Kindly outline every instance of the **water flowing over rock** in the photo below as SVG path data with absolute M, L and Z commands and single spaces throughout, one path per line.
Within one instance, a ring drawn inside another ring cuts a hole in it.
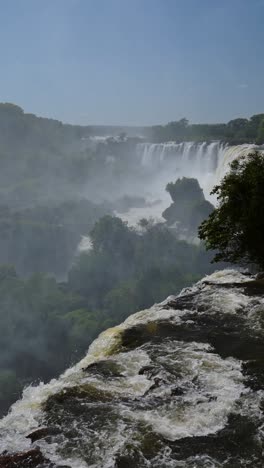
M 5 452 L 3 456 L 40 449 L 43 459 L 41 467 L 105 468 L 230 467 L 262 467 L 264 458 L 263 448 L 264 428 L 263 408 L 264 404 L 264 289 L 263 280 L 232 270 L 224 270 L 207 277 L 191 288 L 183 290 L 179 296 L 171 296 L 162 303 L 132 315 L 123 323 L 102 333 L 91 345 L 87 354 L 79 363 L 48 384 L 27 388 L 21 400 L 15 403 L 6 417 L 0 421 L 0 453 Z
M 207 196 L 215 183 L 219 182 L 228 170 L 229 164 L 235 159 L 242 156 L 246 156 L 250 150 L 260 148 L 252 144 L 247 144 L 235 146 L 229 146 L 218 140 L 213 142 L 184 142 L 180 143 L 174 142 L 170 142 L 157 144 L 153 143 L 142 143 L 137 145 L 137 152 L 141 167 L 152 170 L 154 174 L 157 170 L 164 171 L 168 170 L 173 174 L 178 174 L 178 178 L 184 176 L 197 178 Z
M 157 166 L 161 167 L 162 165 L 170 160 L 177 160 L 178 164 L 188 167 L 188 166 L 194 170 L 197 168 L 200 173 L 203 169 L 207 172 L 212 172 L 216 169 L 221 152 L 223 152 L 225 147 L 220 141 L 210 143 L 204 142 L 200 143 L 192 142 L 184 142 L 180 143 L 174 142 L 170 142 L 158 144 L 152 143 L 138 144 L 138 150 L 142 157 L 142 166 Z M 193 164 L 195 164 L 195 169 L 193 169 Z
M 234 160 L 242 156 L 247 156 L 250 151 L 257 149 L 263 152 L 263 147 L 252 144 L 246 144 L 234 146 L 230 146 L 220 141 L 206 142 L 191 142 L 141 143 L 136 144 L 136 150 L 135 161 L 140 170 L 143 182 L 139 187 L 135 180 L 137 190 L 134 194 L 140 193 L 146 200 L 146 206 L 139 208 L 133 207 L 125 213 L 117 211 L 117 215 L 127 222 L 131 225 L 136 226 L 140 219 L 150 217 L 158 221 L 164 222 L 164 218 L 162 218 L 162 212 L 168 207 L 171 202 L 169 197 L 165 190 L 166 185 L 170 182 L 173 182 L 182 177 L 196 178 L 204 192 L 205 198 L 215 205 L 218 202 L 215 196 L 210 195 L 212 188 L 221 181 L 228 171 L 230 163 Z

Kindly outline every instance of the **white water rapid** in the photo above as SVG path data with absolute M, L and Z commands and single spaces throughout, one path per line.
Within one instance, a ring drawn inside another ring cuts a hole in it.
M 244 367 L 254 354 L 263 352 L 264 333 L 263 324 L 264 296 L 250 289 L 250 284 L 254 285 L 254 277 L 249 277 L 232 270 L 225 270 L 214 274 L 185 290 L 177 297 L 171 296 L 162 303 L 132 315 L 123 323 L 102 333 L 92 344 L 83 360 L 49 383 L 25 389 L 22 399 L 14 404 L 9 414 L 0 421 L 0 451 L 17 452 L 39 447 L 46 458 L 58 467 L 85 468 L 114 468 L 131 467 L 135 468 L 220 467 L 261 466 L 264 423 L 262 412 L 264 391 L 258 388 L 258 376 L 254 375 L 252 386 Z M 47 428 L 47 434 L 31 444 L 27 435 L 38 428 Z M 248 443 L 241 442 L 241 428 L 246 425 Z

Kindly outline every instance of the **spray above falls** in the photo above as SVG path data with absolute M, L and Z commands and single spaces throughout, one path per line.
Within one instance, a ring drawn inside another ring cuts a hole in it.
M 220 141 L 212 142 L 185 142 L 179 143 L 175 142 L 157 143 L 142 143 L 137 145 L 137 156 L 142 167 L 154 172 L 156 171 L 167 172 L 168 175 L 182 177 L 193 177 L 197 178 L 204 191 L 208 194 L 214 185 L 221 180 L 228 170 L 229 164 L 235 159 L 248 154 L 250 150 L 258 148 L 258 145 L 249 144 L 230 146 Z
M 115 213 L 121 218 L 126 221 L 131 225 L 136 225 L 141 218 L 146 218 L 151 217 L 156 220 L 165 221 L 160 214 L 170 205 L 171 201 L 169 195 L 165 192 L 166 185 L 170 182 L 175 182 L 178 178 L 185 177 L 193 178 L 197 179 L 204 192 L 205 198 L 215 205 L 216 199 L 210 193 L 215 185 L 219 183 L 229 170 L 229 166 L 232 161 L 242 156 L 246 156 L 251 150 L 263 148 L 256 145 L 250 144 L 231 146 L 220 141 L 206 142 L 191 142 L 141 143 L 137 143 L 134 158 L 142 177 L 141 184 L 136 180 L 132 186 L 131 193 L 143 195 L 147 201 L 147 206 L 140 208 L 132 208 L 125 213 Z M 137 188 L 133 193 L 133 187 Z
M 183 167 L 190 168 L 191 162 L 199 172 L 202 168 L 208 172 L 214 171 L 217 166 L 218 160 L 225 146 L 220 142 L 216 141 L 211 143 L 204 142 L 200 143 L 192 142 L 183 142 L 181 143 L 171 142 L 155 144 L 156 143 L 144 143 L 138 145 L 138 152 L 142 158 L 142 165 L 147 167 L 152 166 L 161 167 L 170 161 L 176 161 Z

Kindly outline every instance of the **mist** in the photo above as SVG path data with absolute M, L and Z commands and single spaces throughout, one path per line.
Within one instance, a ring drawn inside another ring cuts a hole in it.
M 263 275 L 250 257 L 250 242 L 244 242 L 236 258 L 237 243 L 244 232 L 237 219 L 247 220 L 248 205 L 254 198 L 261 221 L 262 183 L 255 182 L 261 174 L 264 151 L 263 74 L 262 47 L 264 36 L 262 24 L 263 1 L 222 1 L 220 6 L 206 0 L 162 0 L 106 1 L 63 0 L 42 2 L 13 0 L 3 6 L 0 21 L 1 80 L 0 129 L 0 468 L 55 468 L 147 468 L 263 466 L 263 438 Z M 235 183 L 251 160 L 261 169 L 246 173 L 240 194 Z M 250 213 L 247 230 L 251 242 L 255 213 Z
M 242 131 L 240 120 L 217 125 L 192 125 L 185 119 L 160 126 L 146 127 L 74 126 L 28 114 L 15 104 L 3 103 L 0 107 L 1 174 L 0 241 L 0 320 L 3 333 L 1 345 L 0 380 L 0 406 L 3 414 L 26 386 L 53 378 L 79 359 L 99 332 L 123 320 L 134 311 L 147 307 L 180 290 L 215 269 L 211 264 L 212 254 L 206 252 L 198 237 L 198 226 L 212 212 L 217 201 L 209 192 L 226 174 L 231 161 L 246 154 L 261 143 L 260 124 L 262 115 L 243 120 Z

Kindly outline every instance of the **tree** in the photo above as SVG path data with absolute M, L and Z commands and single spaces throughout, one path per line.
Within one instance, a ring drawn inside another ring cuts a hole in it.
M 202 222 L 199 228 L 199 235 L 200 239 L 204 240 L 207 249 L 213 249 L 217 251 L 214 258 L 213 262 L 224 261 L 246 265 L 254 264 L 263 269 L 264 264 L 264 158 L 262 153 L 254 152 L 243 158 L 233 161 L 230 167 L 230 173 L 225 176 L 220 185 L 214 187 L 212 194 L 216 194 L 219 204 L 217 208 L 210 214 L 208 219 Z
M 259 124 L 258 130 L 256 143 L 260 145 L 264 143 L 264 117 Z
M 236 132 L 242 129 L 243 130 L 247 127 L 248 123 L 248 119 L 244 118 L 236 118 L 238 119 L 234 119 L 228 122 L 227 126 L 233 131 Z
M 106 215 L 99 219 L 95 224 L 93 228 L 90 233 L 90 236 L 93 247 L 96 252 L 110 252 L 114 254 L 118 257 L 123 254 L 127 255 L 127 258 L 131 258 L 133 255 L 133 241 L 135 236 L 133 232 L 120 218 L 108 215 Z

